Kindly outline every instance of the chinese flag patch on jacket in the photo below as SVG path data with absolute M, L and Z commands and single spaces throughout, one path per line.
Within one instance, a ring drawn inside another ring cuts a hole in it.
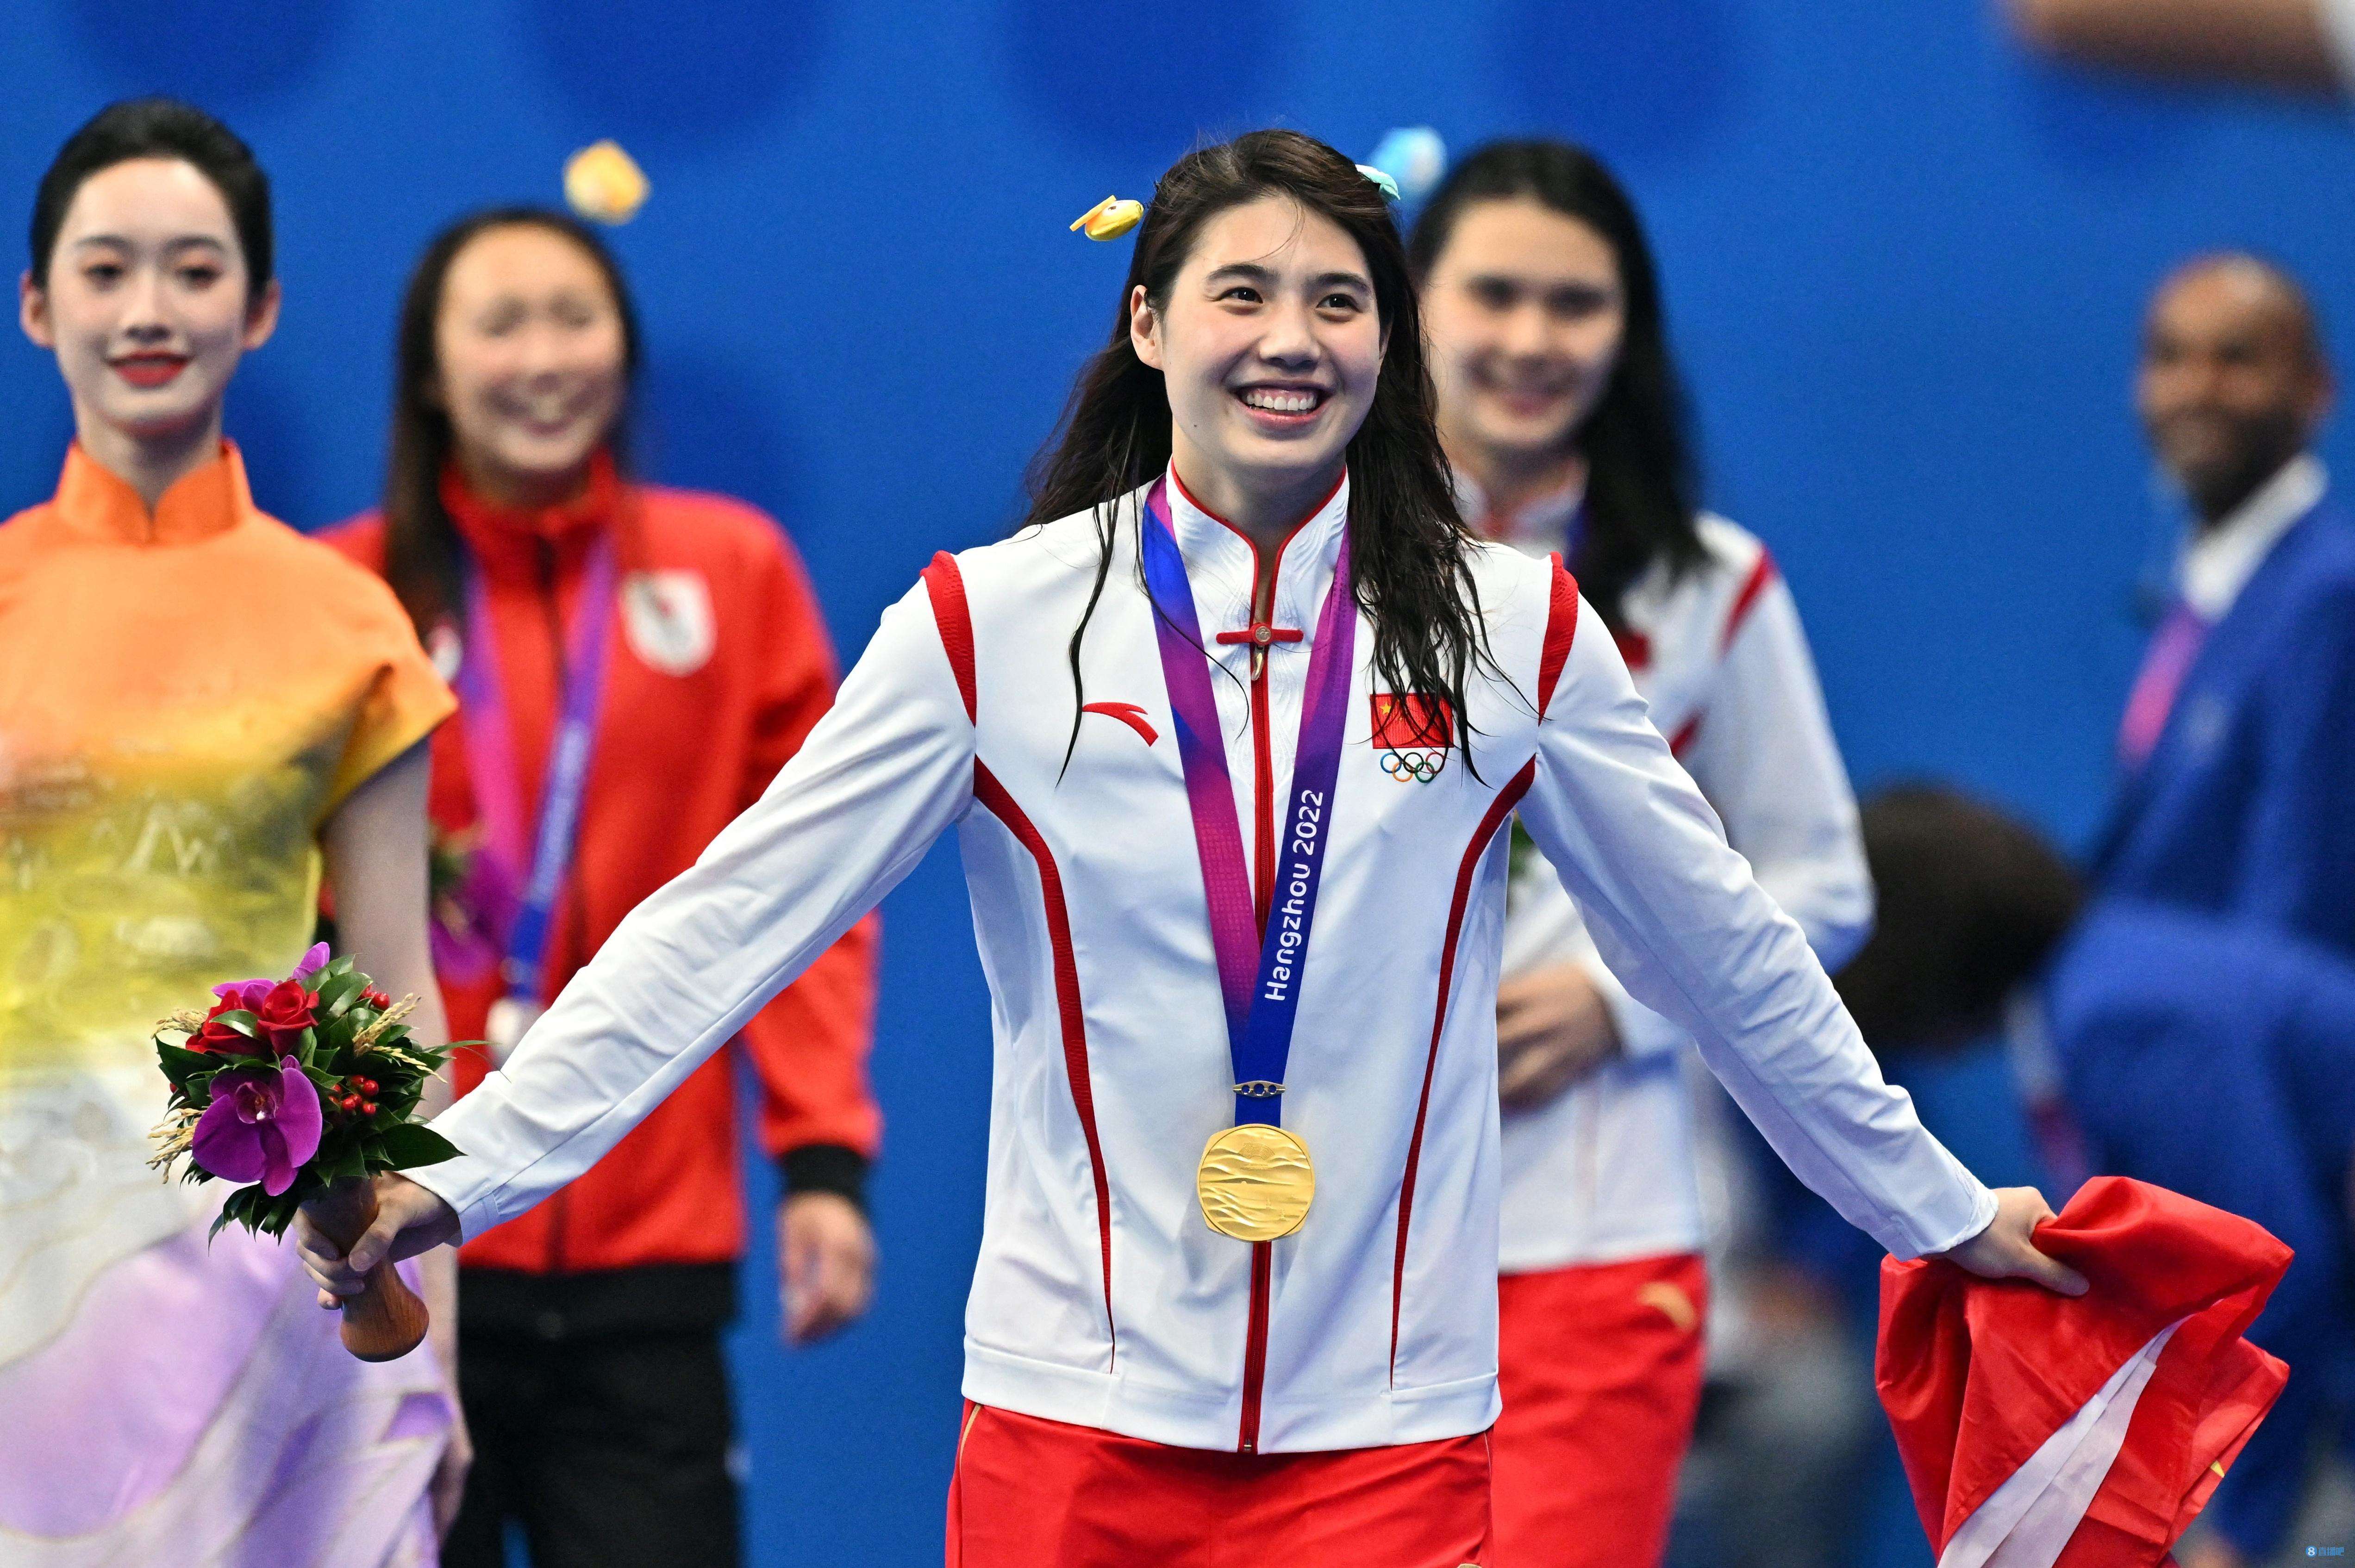
M 2291 1251 L 2254 1223 L 2145 1183 L 2107 1176 L 2089 1181 L 2056 1218 L 2037 1228 L 2037 1245 L 2087 1277 L 2086 1296 L 2067 1298 L 2024 1281 L 1985 1281 L 1941 1260 L 1883 1261 L 1876 1380 L 1925 1531 L 1945 1568 L 2149 1568 L 2163 1562 L 2284 1387 L 2286 1365 L 2241 1338 L 2289 1264 Z

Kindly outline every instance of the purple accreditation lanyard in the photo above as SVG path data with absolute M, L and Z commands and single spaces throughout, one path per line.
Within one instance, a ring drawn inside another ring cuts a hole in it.
M 549 1000 L 542 994 L 555 905 L 572 859 L 607 663 L 608 631 L 613 608 L 616 568 L 610 534 L 601 532 L 591 546 L 574 613 L 567 631 L 562 705 L 546 768 L 524 891 L 506 936 L 501 973 L 508 995 L 538 1006 Z M 470 777 L 491 849 L 514 867 L 524 863 L 518 810 L 522 797 L 508 711 L 499 676 L 489 603 L 478 568 L 468 571 L 466 588 L 470 641 L 456 678 Z
M 1352 676 L 1357 610 L 1350 587 L 1350 552 L 1346 528 L 1311 651 L 1290 802 L 1277 850 L 1276 885 L 1266 930 L 1259 933 L 1205 643 L 1167 508 L 1164 481 L 1154 484 L 1140 531 L 1144 567 L 1203 877 L 1228 1028 L 1238 1123 L 1281 1124 L 1281 1097 L 1332 812 Z

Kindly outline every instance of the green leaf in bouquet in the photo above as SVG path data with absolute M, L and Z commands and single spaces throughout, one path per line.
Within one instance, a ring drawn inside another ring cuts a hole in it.
M 258 1021 L 250 1011 L 240 1009 L 226 1011 L 212 1016 L 209 1022 L 216 1022 L 233 1032 L 250 1038 L 260 1038 Z
M 282 1237 L 299 1210 L 298 1187 L 272 1199 L 266 1197 L 258 1206 L 251 1226 L 258 1232 L 275 1237 Z
M 402 1122 L 387 1128 L 377 1138 L 377 1153 L 388 1162 L 382 1168 L 400 1171 L 438 1163 L 458 1157 L 460 1150 L 445 1138 L 422 1122 Z
M 316 1011 L 321 1017 L 338 1017 L 347 1012 L 367 988 L 367 978 L 348 969 L 317 987 L 319 1004 Z
M 224 1065 L 222 1059 L 212 1054 L 191 1051 L 158 1041 L 157 1047 L 159 1060 L 165 1074 L 174 1086 L 194 1104 L 208 1103 L 208 1082 L 210 1075 Z M 205 1095 L 204 1098 L 196 1097 L 201 1093 Z
M 237 1189 L 224 1202 L 208 1232 L 208 1240 L 217 1235 L 223 1227 L 231 1223 L 240 1224 L 251 1231 L 257 1227 L 257 1213 L 261 1206 L 268 1202 L 268 1195 L 259 1182 Z
M 336 1181 L 362 1177 L 368 1172 L 363 1139 L 354 1139 L 341 1144 L 331 1156 L 315 1157 L 308 1169 L 324 1182 L 331 1185 Z

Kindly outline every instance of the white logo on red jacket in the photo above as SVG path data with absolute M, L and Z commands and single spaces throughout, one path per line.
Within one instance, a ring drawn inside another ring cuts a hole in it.
M 666 675 L 685 676 L 700 669 L 710 660 L 716 645 L 716 626 L 707 581 L 701 573 L 688 568 L 631 573 L 623 582 L 621 595 L 624 628 L 632 652 L 649 667 Z

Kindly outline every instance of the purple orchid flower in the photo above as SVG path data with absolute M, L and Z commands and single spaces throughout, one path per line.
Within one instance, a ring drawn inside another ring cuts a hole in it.
M 242 1183 L 260 1181 L 270 1196 L 280 1196 L 293 1185 L 299 1168 L 317 1152 L 323 1130 L 323 1111 L 317 1090 L 293 1056 L 284 1056 L 277 1065 L 224 1070 L 211 1081 L 211 1101 L 196 1125 L 189 1151 L 197 1164 L 217 1178 Z
M 212 990 L 218 999 L 234 1001 L 235 1005 L 247 1011 L 254 1011 L 278 982 L 267 978 L 218 983 Z M 330 960 L 329 944 L 322 942 L 309 948 L 289 978 L 304 982 Z
M 212 988 L 214 994 L 220 1000 L 232 1002 L 236 1007 L 250 1011 L 255 1010 L 277 982 L 264 978 L 220 983 Z

